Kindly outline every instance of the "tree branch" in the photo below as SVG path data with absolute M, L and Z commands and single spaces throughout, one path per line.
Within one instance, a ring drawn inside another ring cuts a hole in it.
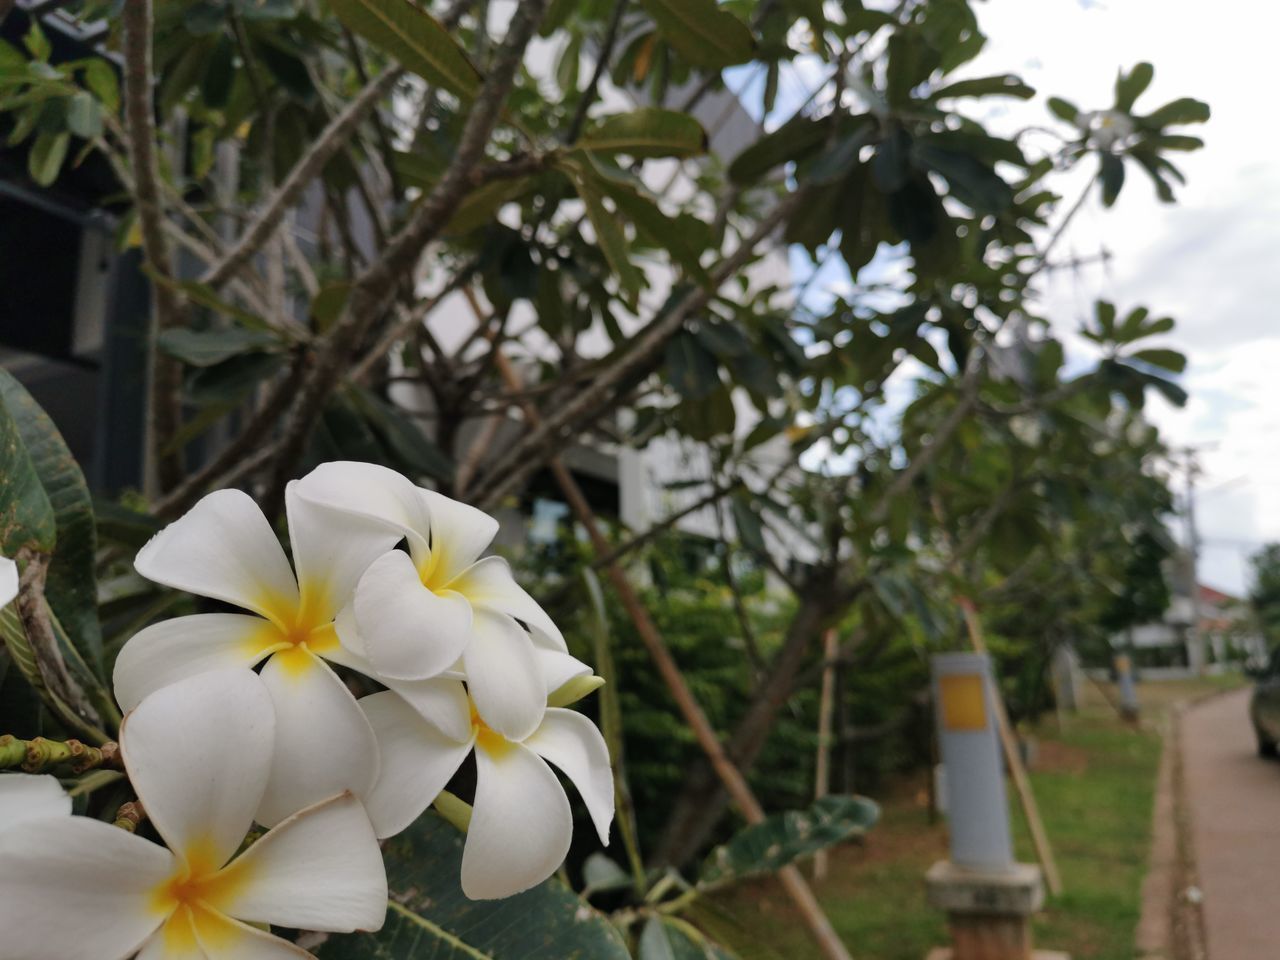
M 395 67 L 386 70 L 371 82 L 339 113 L 334 117 L 307 151 L 297 162 L 234 246 L 201 275 L 200 282 L 217 287 L 247 264 L 277 230 L 288 210 L 295 206 L 305 189 L 321 172 L 330 159 L 342 149 L 363 120 L 390 91 L 403 73 L 403 68 Z
M 284 426 L 284 439 L 264 501 L 268 515 L 278 512 L 284 489 L 305 446 L 310 430 L 326 399 L 341 376 L 342 368 L 353 348 L 385 306 L 399 279 L 412 273 L 423 248 L 440 234 L 467 194 L 477 185 L 475 173 L 512 89 L 526 49 L 547 6 L 548 0 L 524 0 L 517 8 L 491 70 L 470 109 L 456 151 L 444 174 L 401 231 L 392 238 L 380 257 L 354 282 L 345 308 L 317 354 L 316 362 L 302 386 Z
M 159 191 L 160 176 L 155 151 L 157 139 L 152 98 L 152 0 L 129 0 L 122 7 L 123 50 L 125 61 L 124 106 L 128 151 L 133 169 L 134 193 L 145 258 L 159 276 L 172 279 L 173 271 L 164 224 L 166 219 Z M 151 334 L 148 339 L 150 355 L 149 442 L 156 460 L 157 475 L 162 491 L 171 489 L 182 481 L 181 451 L 171 442 L 182 426 L 181 392 L 183 375 L 178 360 L 161 355 L 155 346 L 159 332 L 182 324 L 182 301 L 173 288 L 160 282 L 151 284 L 153 311 Z
M 754 257 L 756 248 L 793 212 L 803 193 L 799 191 L 779 202 L 742 243 L 711 272 L 709 285 L 691 291 L 668 313 L 655 320 L 632 340 L 630 348 L 596 380 L 546 416 L 486 472 L 485 481 L 476 487 L 473 502 L 483 509 L 492 506 L 522 486 L 545 461 L 550 452 L 609 407 L 608 399 L 620 386 L 644 375 L 661 354 L 667 342 L 681 330 L 689 317 L 707 304 L 716 291 Z
M 589 82 L 582 94 L 572 119 L 563 139 L 564 143 L 571 144 L 576 141 L 581 132 L 589 111 L 597 96 L 599 84 L 611 58 L 616 44 L 628 0 L 617 0 Z

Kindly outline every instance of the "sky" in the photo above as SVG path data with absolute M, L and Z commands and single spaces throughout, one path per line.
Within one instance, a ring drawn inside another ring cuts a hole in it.
M 1260 71 L 1273 55 L 1274 35 L 1257 0 L 1230 0 L 1210 6 L 1189 0 L 989 0 L 973 4 L 989 43 L 956 77 L 1016 72 L 1038 92 L 1028 103 L 1008 100 L 985 118 L 993 129 L 1009 131 L 1029 124 L 1053 125 L 1044 104 L 1047 96 L 1060 95 L 1085 110 L 1109 107 L 1117 70 L 1145 60 L 1155 65 L 1155 79 L 1134 107 L 1143 114 L 1177 97 L 1190 96 L 1210 103 L 1212 120 L 1184 130 L 1207 141 L 1204 150 L 1174 158 L 1189 182 L 1177 190 L 1178 205 L 1160 204 L 1144 173 L 1131 168 L 1118 204 L 1106 211 L 1093 193 L 1057 245 L 1053 259 L 1092 258 L 1105 249 L 1112 255 L 1108 263 L 1057 271 L 1043 284 L 1042 310 L 1072 353 L 1088 349 L 1075 333 L 1096 299 L 1111 299 L 1123 312 L 1140 304 L 1178 321 L 1166 344 L 1189 355 L 1189 367 L 1180 380 L 1191 396 L 1186 408 L 1176 409 L 1158 397 L 1148 399 L 1148 413 L 1171 445 L 1195 447 L 1199 464 L 1196 507 L 1202 549 L 1199 576 L 1203 583 L 1239 595 L 1248 589 L 1248 555 L 1270 540 L 1280 541 L 1280 175 L 1280 165 L 1268 157 L 1280 144 L 1274 121 L 1273 90 Z M 1075 179 L 1059 177 L 1064 208 L 1076 198 L 1094 167 L 1086 160 Z M 784 75 L 778 103 L 804 100 L 805 77 Z M 832 271 L 810 287 L 810 296 L 849 286 L 848 274 Z M 804 255 L 792 259 L 802 275 Z

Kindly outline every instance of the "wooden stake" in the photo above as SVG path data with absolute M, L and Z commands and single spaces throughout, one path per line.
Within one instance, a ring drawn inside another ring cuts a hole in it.
M 620 565 L 616 561 L 606 565 L 605 571 L 655 665 L 674 698 L 679 710 L 733 801 L 749 824 L 756 824 L 765 820 L 765 813 L 742 774 L 729 758 L 701 707 L 689 687 L 657 628 Z M 778 877 L 827 960 L 852 960 L 801 873 L 793 864 L 779 870 Z M 605 556 L 610 549 L 593 511 L 572 476 L 558 456 L 549 461 L 550 469 L 577 519 L 585 529 L 598 556 Z M 495 365 L 511 389 L 518 392 L 524 386 L 506 356 L 495 346 L 494 355 Z M 522 403 L 526 420 L 531 427 L 536 427 L 540 419 L 532 404 Z
M 1044 873 L 1047 888 L 1054 896 L 1062 894 L 1062 883 L 1051 846 L 1040 816 L 1037 803 L 1012 730 L 1002 696 L 998 689 L 992 689 L 998 731 L 1007 765 L 1021 801 L 1037 856 Z M 961 595 L 956 598 L 962 612 L 971 644 L 976 653 L 986 653 L 987 649 L 977 609 L 969 596 Z
M 824 665 L 820 695 L 815 773 L 815 800 L 825 797 L 830 791 L 830 775 L 836 671 L 836 658 L 838 649 L 837 636 L 835 629 L 829 629 L 824 633 L 823 644 Z M 815 880 L 823 880 L 827 873 L 828 859 L 826 850 L 820 850 L 815 855 L 813 863 L 813 875 Z

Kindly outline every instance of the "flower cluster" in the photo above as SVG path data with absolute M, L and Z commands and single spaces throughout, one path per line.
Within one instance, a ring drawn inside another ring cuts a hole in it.
M 153 538 L 137 555 L 135 569 L 152 580 L 241 610 L 179 617 L 149 626 L 126 642 L 115 664 L 115 694 L 126 714 L 120 748 L 130 780 L 166 848 L 97 821 L 72 816 L 56 781 L 13 774 L 0 776 L 0 925 L 30 932 L 14 957 L 138 957 L 304 957 L 306 953 L 250 924 L 332 931 L 377 929 L 385 911 L 386 881 L 376 841 L 403 831 L 434 801 L 468 756 L 474 756 L 477 782 L 462 864 L 461 888 L 472 899 L 507 897 L 550 877 L 568 852 L 572 826 L 569 802 L 552 765 L 576 785 L 604 844 L 613 815 L 614 788 L 606 744 L 591 721 L 564 706 L 600 683 L 589 667 L 570 656 L 562 634 L 497 556 L 481 557 L 499 530 L 495 519 L 374 464 L 326 463 L 287 489 L 286 506 L 292 565 L 253 499 L 235 489 L 213 492 Z M 357 700 L 333 667 L 359 671 L 381 690 Z M 16 570 L 0 566 L 0 602 L 16 593 Z M 31 921 L 57 899 L 58 931 Z M 268 831 L 236 856 L 255 821 Z

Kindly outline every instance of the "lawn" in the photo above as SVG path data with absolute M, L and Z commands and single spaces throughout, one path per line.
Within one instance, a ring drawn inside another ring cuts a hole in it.
M 1132 960 L 1134 936 L 1140 910 L 1139 892 L 1148 857 L 1154 789 L 1161 747 L 1160 722 L 1170 704 L 1232 685 L 1230 680 L 1217 679 L 1140 685 L 1145 717 L 1141 729 L 1126 727 L 1098 697 L 1058 730 L 1054 721 L 1037 730 L 1039 758 L 1030 775 L 1064 881 L 1065 893 L 1051 901 L 1035 925 L 1037 945 L 1070 952 L 1078 960 Z M 924 902 L 923 873 L 946 853 L 945 825 L 929 822 L 924 774 L 901 783 L 882 798 L 883 819 L 863 843 L 834 851 L 828 876 L 814 886 L 837 930 L 857 960 L 921 960 L 930 947 L 945 943 L 944 919 Z M 799 960 L 819 956 L 779 887 L 770 879 L 737 887 L 701 905 L 696 919 L 746 960 Z M 1014 827 L 1020 858 L 1031 861 L 1033 852 L 1016 809 Z

